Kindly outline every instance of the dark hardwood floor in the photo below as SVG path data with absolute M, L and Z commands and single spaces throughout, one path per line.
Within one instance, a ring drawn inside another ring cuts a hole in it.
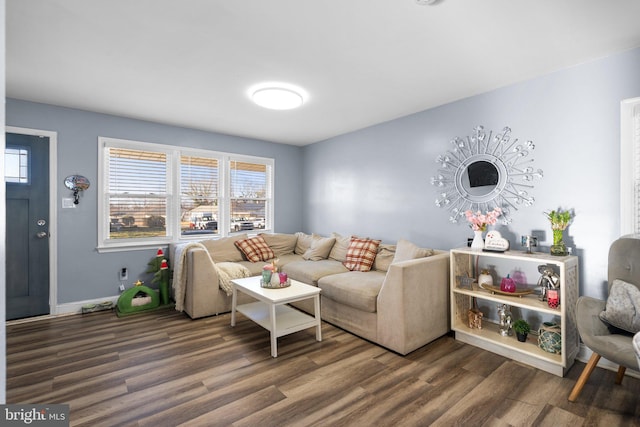
M 72 426 L 424 426 L 428 425 L 495 426 L 619 426 L 640 425 L 640 380 L 626 376 L 622 385 L 614 385 L 615 373 L 597 368 L 576 403 L 569 403 L 566 398 L 585 364 L 578 362 L 563 379 L 457 341 L 447 336 L 403 357 L 327 324 L 323 324 L 323 341 L 317 343 L 312 329 L 278 339 L 278 359 L 271 358 L 268 332 L 240 315 L 236 328 L 230 328 L 230 314 L 196 320 L 170 309 L 165 309 L 118 319 L 111 311 L 7 325 L 7 403 L 69 403 Z

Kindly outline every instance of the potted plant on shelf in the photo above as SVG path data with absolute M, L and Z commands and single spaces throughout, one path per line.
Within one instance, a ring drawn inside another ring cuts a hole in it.
M 545 212 L 546 217 L 549 219 L 553 233 L 553 244 L 550 249 L 550 254 L 561 256 L 567 255 L 567 250 L 563 240 L 563 235 L 564 231 L 569 225 L 572 219 L 573 215 L 571 211 L 563 211 L 559 209 L 549 212 Z
M 523 342 L 525 342 L 528 334 L 530 331 L 530 326 L 526 320 L 522 319 L 519 319 L 515 321 L 513 325 L 513 329 L 515 330 L 518 341 Z

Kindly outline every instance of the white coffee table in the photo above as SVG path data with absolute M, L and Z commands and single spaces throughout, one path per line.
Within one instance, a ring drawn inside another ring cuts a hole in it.
M 277 289 L 262 288 L 260 284 L 261 276 L 231 280 L 233 287 L 231 317 L 231 327 L 235 326 L 236 310 L 269 331 L 271 338 L 271 357 L 277 357 L 277 338 L 286 335 L 312 327 L 316 327 L 316 340 L 321 342 L 320 289 L 291 279 L 291 286 Z M 287 305 L 288 303 L 313 298 L 315 316 L 308 315 Z M 243 292 L 259 301 L 237 306 L 237 291 Z

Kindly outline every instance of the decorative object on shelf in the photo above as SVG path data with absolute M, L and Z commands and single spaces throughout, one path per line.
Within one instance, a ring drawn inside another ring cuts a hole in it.
M 558 308 L 560 302 L 559 299 L 559 290 L 557 289 L 548 289 L 547 292 L 547 298 L 548 306 L 551 308 Z
M 483 313 L 479 310 L 477 306 L 477 302 L 475 298 L 473 298 L 473 304 L 472 308 L 468 310 L 468 324 L 470 329 L 477 329 L 482 330 L 482 323 Z
M 450 141 L 453 147 L 443 155 L 438 156 L 436 161 L 441 167 L 430 181 L 436 188 L 437 194 L 436 205 L 447 209 L 451 214 L 448 221 L 456 224 L 467 210 L 475 211 L 499 207 L 503 209 L 502 221 L 506 224 L 511 223 L 510 210 L 516 211 L 520 205 L 530 206 L 535 199 L 527 193 L 533 188 L 532 181 L 543 176 L 543 171 L 539 169 L 535 170 L 531 163 L 535 160 L 528 155 L 536 148 L 533 142 L 519 143 L 517 138 L 511 140 L 511 130 L 508 126 L 494 136 L 492 131 L 486 132 L 483 126 L 478 126 L 473 129 L 473 134 L 464 138 L 457 137 Z
M 509 248 L 509 240 L 502 238 L 501 234 L 497 230 L 492 230 L 487 233 L 485 241 L 483 250 L 490 252 L 506 252 Z
M 526 342 L 527 336 L 530 331 L 530 326 L 526 320 L 522 319 L 517 319 L 513 324 L 513 328 L 516 333 L 516 336 L 519 342 Z
M 509 273 L 506 278 L 501 279 L 500 289 L 502 292 L 509 293 L 515 293 L 516 289 L 515 280 L 511 279 Z
M 470 248 L 473 250 L 484 250 L 485 244 L 482 233 L 487 230 L 487 226 L 495 224 L 498 218 L 501 214 L 501 208 L 497 207 L 483 215 L 480 211 L 474 212 L 470 210 L 466 211 L 465 214 L 466 218 L 474 232 L 474 238 Z
M 544 213 L 550 222 L 553 234 L 553 244 L 550 249 L 550 255 L 563 256 L 568 255 L 567 249 L 563 241 L 563 235 L 564 231 L 571 223 L 573 216 L 573 211 L 563 211 L 560 209 Z
M 478 284 L 482 289 L 483 285 L 493 286 L 493 277 L 488 269 L 482 269 L 480 274 L 478 277 Z
M 158 284 L 161 304 L 165 305 L 169 304 L 169 276 L 170 278 L 168 263 L 164 255 L 162 248 L 158 248 L 155 258 L 148 263 L 147 273 L 155 273 L 151 281 L 152 284 Z
M 500 304 L 502 305 L 498 305 L 498 314 L 499 318 L 500 334 L 503 336 L 508 336 L 512 335 L 512 315 L 509 306 L 505 304 Z
M 456 276 L 458 283 L 458 287 L 461 288 L 472 289 L 473 282 L 475 281 L 474 278 L 467 276 Z
M 524 236 L 521 236 L 521 246 L 523 246 L 527 248 L 526 253 L 528 254 L 532 254 L 532 252 L 531 248 L 533 247 L 537 247 L 537 237 L 528 235 Z
M 543 350 L 547 352 L 557 354 L 561 354 L 562 344 L 561 329 L 560 325 L 550 322 L 544 322 L 542 326 L 538 329 L 538 346 Z
M 73 191 L 74 202 L 75 206 L 79 204 L 79 198 L 80 192 L 87 190 L 90 186 L 90 182 L 86 177 L 79 175 L 70 175 L 65 178 L 64 184 L 69 190 Z
M 549 289 L 559 289 L 560 278 L 558 274 L 556 274 L 552 266 L 548 265 L 539 265 L 538 270 L 541 275 L 538 281 L 537 285 L 540 289 L 540 293 L 539 297 L 540 301 L 547 301 L 547 293 Z
M 507 292 L 501 291 L 499 286 L 491 285 L 485 285 L 480 287 L 488 291 L 493 294 L 508 296 L 515 296 L 520 298 L 526 295 L 534 294 L 534 289 L 525 288 L 517 289 L 513 292 Z
M 473 250 L 481 251 L 484 247 L 483 231 L 481 230 L 474 230 L 474 237 L 470 247 Z

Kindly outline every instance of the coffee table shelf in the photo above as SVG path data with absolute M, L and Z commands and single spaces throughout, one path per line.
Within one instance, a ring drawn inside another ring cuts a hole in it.
M 291 279 L 291 286 L 277 289 L 263 288 L 260 285 L 261 276 L 252 277 L 232 280 L 233 289 L 231 317 L 231 326 L 235 326 L 236 320 L 236 311 L 242 314 L 270 332 L 271 342 L 271 357 L 277 357 L 277 338 L 289 334 L 309 328 L 316 327 L 316 340 L 321 342 L 320 289 Z M 312 298 L 314 302 L 314 317 L 286 305 L 289 303 Z M 237 292 L 242 292 L 256 299 L 257 301 L 237 306 Z
M 309 315 L 286 305 L 279 305 L 275 307 L 276 320 L 277 318 L 275 336 L 279 337 L 316 326 L 316 319 Z M 270 306 L 262 302 L 254 302 L 237 306 L 236 311 L 242 314 L 267 330 L 271 331 L 271 323 L 269 310 Z

